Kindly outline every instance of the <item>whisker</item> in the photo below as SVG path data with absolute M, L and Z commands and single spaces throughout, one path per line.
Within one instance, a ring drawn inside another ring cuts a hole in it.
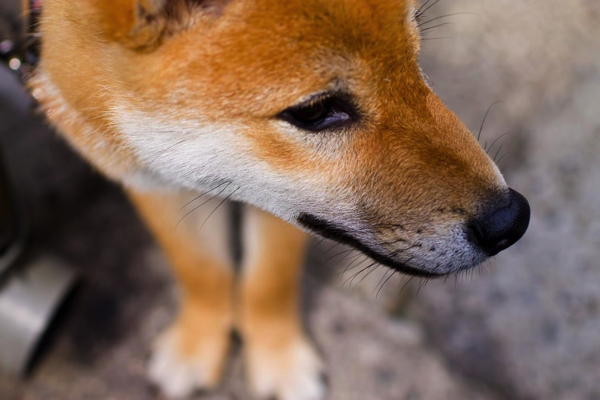
M 489 149 L 486 150 L 487 153 L 489 154 L 489 153 L 492 149 L 495 144 L 503 137 L 508 136 L 506 135 L 510 135 L 514 134 L 510 132 L 499 136 L 500 137 L 496 138 L 489 148 Z
M 386 271 L 385 272 L 382 277 L 378 283 L 375 287 L 372 293 L 370 294 L 374 295 L 377 289 L 382 283 L 385 279 L 387 275 L 387 274 L 390 270 L 393 273 L 394 270 L 390 269 Z
M 358 267 L 364 263 L 369 258 L 366 256 L 364 256 L 362 260 L 355 266 L 351 268 L 348 268 L 351 266 L 358 261 L 359 261 L 359 257 L 361 254 L 357 255 L 352 262 L 347 266 L 346 267 L 342 273 L 341 276 L 341 278 L 342 280 L 346 272 L 353 269 Z
M 430 279 L 428 278 L 421 278 L 418 289 L 417 290 L 417 296 L 418 296 L 422 288 L 424 288 L 427 283 L 428 283 Z
M 344 286 L 348 281 L 352 279 L 352 280 L 358 275 L 369 268 L 372 264 L 369 264 L 368 266 L 360 270 L 359 271 L 348 278 L 342 283 L 342 286 Z M 361 264 L 364 263 L 364 259 L 362 263 L 361 261 Z
M 183 220 L 193 212 L 202 206 L 206 204 L 212 200 L 217 197 L 222 193 L 230 186 L 231 182 L 228 184 L 218 193 L 214 195 L 204 202 L 199 205 L 188 212 L 177 222 L 176 227 L 177 228 Z
M 378 298 L 379 294 L 385 285 L 389 280 L 397 271 L 393 270 L 392 269 L 392 274 L 385 280 L 379 289 L 376 295 L 376 299 Z
M 402 292 L 407 285 L 415 278 L 415 276 L 411 276 L 405 284 L 404 282 L 404 284 L 400 290 L 397 296 L 399 297 Z
M 489 106 L 485 114 L 481 124 L 477 138 L 477 139 L 479 143 L 480 139 L 485 122 L 489 113 L 494 106 L 502 103 L 499 101 L 497 101 L 495 102 Z
M 502 145 L 504 144 L 500 145 L 498 149 L 493 158 L 493 161 L 496 162 L 496 158 L 497 158 L 504 145 Z
M 340 263 L 348 257 L 352 255 L 352 253 L 356 252 L 352 249 L 350 250 L 352 251 L 345 256 L 339 261 Z M 358 257 L 360 254 L 361 253 L 357 254 L 354 258 Z
M 356 285 L 357 286 L 358 286 L 363 282 L 366 277 L 370 275 L 370 274 L 378 269 L 381 265 L 382 264 L 378 264 L 377 266 L 362 277 Z M 372 264 L 371 265 L 375 264 L 375 262 Z
M 359 253 L 351 257 L 350 256 L 350 260 L 355 261 L 361 256 L 366 257 L 365 255 L 359 252 Z
M 236 189 L 222 200 L 217 206 L 208 216 L 202 224 L 200 228 L 200 230 L 201 230 L 211 216 L 216 212 L 219 207 L 223 204 L 234 194 L 242 187 L 239 187 Z
M 231 183 L 230 181 L 226 181 L 207 191 L 199 195 L 190 201 L 188 202 L 179 209 L 179 211 L 181 211 L 189 205 L 191 204 L 200 198 L 211 192 L 216 189 L 227 183 Z
M 456 25 L 453 23 L 441 23 L 436 25 L 422 29 L 421 28 L 421 32 L 426 32 L 435 28 L 447 25 Z
M 424 41 L 429 40 L 434 40 L 449 39 L 453 39 L 453 37 L 449 36 L 451 37 L 437 37 L 423 38 L 420 40 Z
M 423 6 L 417 11 L 416 15 L 415 15 L 417 19 L 421 17 L 423 15 L 430 9 L 438 3 L 439 3 L 440 0 L 435 0 L 432 4 L 427 7 L 423 9 L 424 6 Z
M 329 258 L 324 262 L 327 263 L 333 259 L 334 258 L 341 255 L 342 254 L 346 253 L 350 253 L 355 250 L 352 249 L 348 249 L 350 250 L 345 250 L 334 255 Z M 344 259 L 343 257 L 342 260 Z
M 503 158 L 508 155 L 513 154 L 510 152 L 508 152 L 506 153 L 500 157 L 500 158 L 496 163 L 498 166 L 499 169 L 500 167 L 499 165 Z
M 416 10 L 415 15 L 416 16 L 420 15 L 421 9 L 422 11 L 424 7 L 428 4 L 430 0 L 427 0 Z
M 336 243 L 330 248 L 326 251 L 323 253 L 325 254 L 329 253 L 331 250 L 340 245 L 339 241 L 338 243 Z
M 468 12 L 460 12 L 458 13 L 454 13 L 448 14 L 430 19 L 430 20 L 419 23 L 418 26 L 420 27 L 437 20 L 451 16 L 467 14 L 472 15 L 477 15 L 476 13 Z
M 356 274 L 354 274 L 354 275 L 350 281 L 349 287 L 352 287 L 353 282 L 355 278 L 363 272 L 363 271 L 368 270 L 374 265 L 377 263 L 375 262 L 373 262 L 370 264 L 365 268 L 360 271 Z M 376 269 L 378 268 L 375 268 L 365 274 L 361 280 Z M 353 288 L 355 289 L 358 285 L 357 285 Z
M 181 140 L 170 146 L 164 150 L 159 153 L 146 167 L 145 169 L 145 173 L 147 173 L 148 172 L 150 167 L 157 159 L 163 155 L 168 151 L 179 145 L 188 140 L 188 138 L 185 138 Z
M 326 238 L 321 238 L 313 247 L 313 249 L 319 246 L 325 239 Z

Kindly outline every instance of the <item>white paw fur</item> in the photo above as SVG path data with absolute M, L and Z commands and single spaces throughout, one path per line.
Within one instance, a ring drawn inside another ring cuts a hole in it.
M 274 347 L 248 343 L 246 351 L 246 369 L 250 387 L 254 395 L 259 399 L 274 397 L 278 400 L 320 400 L 324 398 L 326 393 L 326 387 L 323 377 L 323 364 L 320 358 L 309 342 L 305 339 L 299 339 L 287 345 Z
M 180 336 L 176 327 L 169 330 L 160 337 L 156 343 L 149 365 L 148 375 L 151 381 L 170 399 L 180 399 L 190 396 L 194 391 L 214 389 L 218 385 L 227 351 L 227 343 L 223 343 L 222 338 L 211 341 L 205 339 L 204 342 L 199 343 L 195 350 L 191 354 L 183 351 Z

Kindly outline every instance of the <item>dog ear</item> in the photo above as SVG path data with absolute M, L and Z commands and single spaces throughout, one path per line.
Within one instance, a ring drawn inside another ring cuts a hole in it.
M 158 46 L 166 33 L 171 33 L 186 26 L 186 18 L 191 20 L 194 13 L 200 12 L 219 15 L 224 7 L 231 0 L 93 0 L 95 13 L 100 19 L 101 27 L 107 39 L 119 42 L 130 48 L 139 50 L 150 49 Z
M 172 0 L 93 0 L 94 6 L 93 10 L 98 18 L 103 32 L 107 39 L 121 43 L 130 48 L 139 49 L 150 47 L 156 45 L 162 36 L 166 27 L 166 17 L 164 14 L 165 3 Z

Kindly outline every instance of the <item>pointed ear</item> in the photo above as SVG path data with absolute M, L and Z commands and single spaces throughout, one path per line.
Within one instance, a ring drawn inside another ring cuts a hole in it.
M 158 46 L 166 33 L 173 33 L 188 26 L 187 22 L 194 19 L 194 15 L 198 13 L 218 17 L 232 0 L 91 0 L 93 4 L 93 12 L 98 17 L 102 29 L 107 39 L 119 42 L 130 48 L 139 50 L 150 49 Z
M 168 16 L 165 10 L 166 3 L 180 0 L 93 0 L 94 11 L 98 17 L 102 29 L 107 39 L 119 42 L 130 48 L 137 49 L 144 49 L 151 48 L 159 44 L 167 25 Z

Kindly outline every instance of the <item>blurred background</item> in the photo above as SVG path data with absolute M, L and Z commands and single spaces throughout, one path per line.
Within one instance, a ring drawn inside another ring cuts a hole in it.
M 442 0 L 425 13 L 425 21 L 447 15 L 429 24 L 452 23 L 426 31 L 421 64 L 439 97 L 476 133 L 487 110 L 494 103 L 482 131 L 482 145 L 498 139 L 494 152 L 502 145 L 500 166 L 509 184 L 528 198 L 532 208 L 531 228 L 521 241 L 479 270 L 445 281 L 417 282 L 395 276 L 380 287 L 387 278 L 385 270 L 351 278 L 360 270 L 343 258 L 343 247 L 315 240 L 307 261 L 306 284 L 307 322 L 328 363 L 332 399 L 407 400 L 502 399 L 587 400 L 600 399 L 600 2 L 592 0 Z M 11 70 L 0 64 L 0 144 L 16 195 L 27 207 L 32 235 L 28 252 L 52 252 L 81 273 L 81 285 L 69 303 L 26 379 L 16 379 L 0 373 L 0 399 L 153 399 L 161 397 L 146 383 L 145 366 L 153 339 L 172 318 L 176 303 L 176 293 L 166 262 L 117 186 L 108 182 L 78 158 L 46 124 Z M 201 399 L 248 399 L 243 384 L 239 357 L 235 357 L 222 389 Z M 16 27 L 18 1 L 0 0 L 0 37 L 9 37 Z

